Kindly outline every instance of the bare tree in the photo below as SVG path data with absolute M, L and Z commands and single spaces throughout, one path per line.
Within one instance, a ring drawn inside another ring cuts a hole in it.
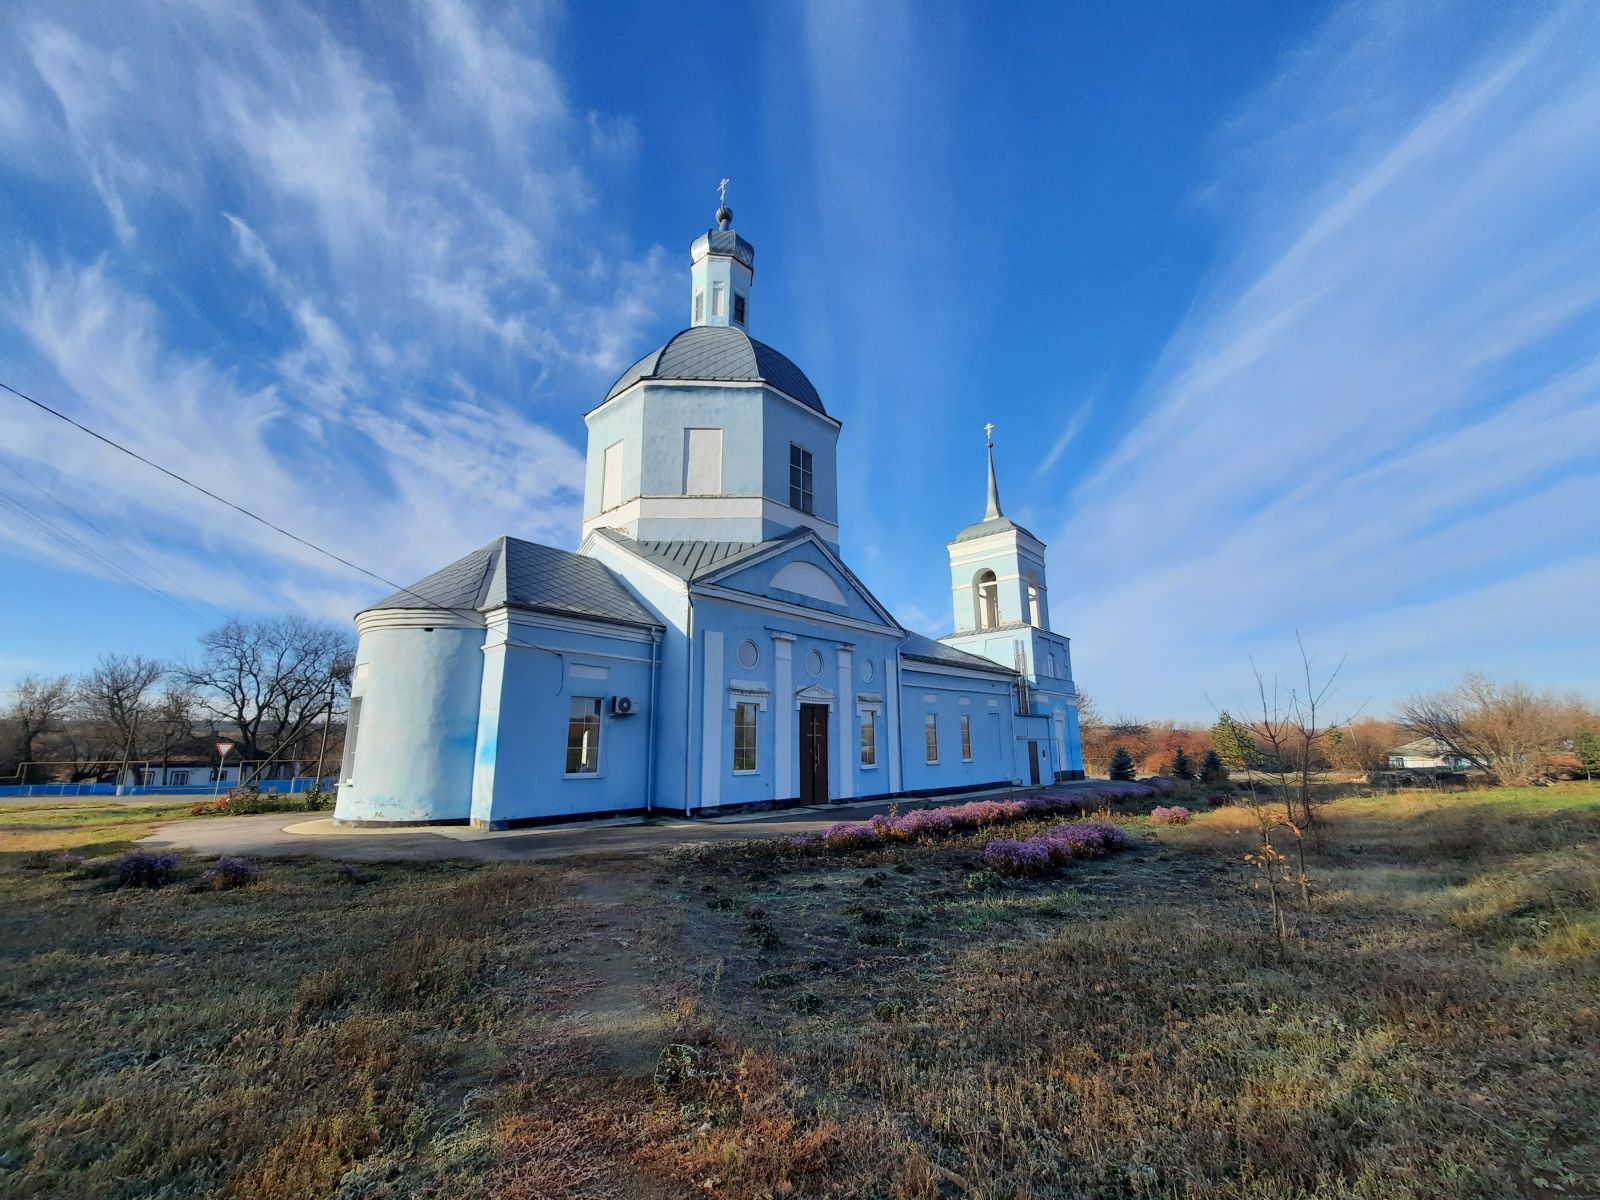
M 25 676 L 15 684 L 5 718 L 10 743 L 9 774 L 33 762 L 39 741 L 47 736 L 62 731 L 70 711 L 73 693 L 72 680 L 67 676 L 53 677 Z
M 1570 732 L 1570 707 L 1548 693 L 1538 693 L 1518 682 L 1499 684 L 1478 673 L 1467 673 L 1452 690 L 1408 698 L 1399 708 L 1399 725 L 1412 735 L 1435 740 L 1450 752 L 1507 785 L 1529 784 L 1542 775 L 1548 756 Z
M 126 763 L 129 759 L 142 756 L 143 745 L 139 742 L 142 723 L 148 720 L 151 692 L 168 669 L 160 661 L 139 655 L 129 656 L 109 654 L 101 657 L 95 668 L 80 678 L 74 686 L 74 715 L 83 725 L 85 740 L 94 748 L 89 756 L 97 762 L 114 758 Z
M 202 636 L 200 660 L 182 669 L 179 676 L 195 691 L 201 712 L 218 728 L 226 728 L 237 737 L 244 760 L 259 759 L 290 750 L 309 734 L 313 722 L 326 706 L 330 688 L 346 687 L 354 649 L 352 637 L 341 627 L 296 616 L 247 621 L 236 618 Z

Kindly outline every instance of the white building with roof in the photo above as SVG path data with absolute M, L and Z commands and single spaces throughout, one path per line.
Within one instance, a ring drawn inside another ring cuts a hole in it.
M 990 442 L 988 511 L 950 543 L 955 630 L 938 642 L 905 629 L 840 559 L 836 447 L 841 425 L 794 362 L 748 334 L 756 254 L 725 208 L 691 248 L 691 325 L 631 366 L 590 413 L 581 543 L 576 553 L 504 536 L 356 615 L 359 644 L 335 819 L 350 823 L 464 822 L 493 829 L 582 815 L 660 812 L 695 816 L 751 807 L 955 793 L 1081 777 L 1082 765 L 1068 638 L 1050 629 L 1043 542 L 1002 514 Z

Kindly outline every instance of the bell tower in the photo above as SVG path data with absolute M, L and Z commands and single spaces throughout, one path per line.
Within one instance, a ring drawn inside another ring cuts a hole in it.
M 957 636 L 991 630 L 1031 628 L 1048 632 L 1049 625 L 1044 543 L 1003 514 L 994 461 L 993 424 L 985 427 L 987 460 L 987 502 L 983 519 L 963 529 L 947 546 L 951 568 L 955 632 Z
M 720 205 L 715 215 L 716 226 L 697 239 L 691 247 L 691 326 L 733 326 L 740 329 L 748 329 L 750 295 L 753 285 L 754 247 L 732 229 L 733 211 L 725 204 L 726 178 L 719 185 Z

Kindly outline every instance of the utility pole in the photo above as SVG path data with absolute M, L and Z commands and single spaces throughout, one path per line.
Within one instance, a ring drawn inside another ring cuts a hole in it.
M 130 712 L 130 722 L 115 794 L 119 796 L 123 795 L 132 744 L 135 736 L 140 709 L 135 705 Z
M 335 678 L 330 677 L 330 686 L 328 702 L 321 739 L 314 786 L 320 791 L 323 776 L 325 755 L 334 707 L 337 682 Z

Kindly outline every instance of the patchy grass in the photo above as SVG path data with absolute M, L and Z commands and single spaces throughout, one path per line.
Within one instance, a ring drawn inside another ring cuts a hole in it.
M 1272 940 L 1238 854 L 1249 841 L 1249 812 L 1231 805 L 1164 828 L 1124 813 L 1135 846 L 1118 857 L 1073 861 L 1036 878 L 1004 879 L 983 868 L 987 833 L 838 853 L 771 842 L 701 845 L 657 858 L 551 866 L 364 866 L 354 882 L 333 863 L 266 863 L 249 887 L 200 890 L 203 862 L 185 861 L 174 887 L 113 890 L 85 868 L 24 869 L 14 853 L 0 870 L 0 1161 L 9 1195 L 403 1197 L 1151 1197 L 1326 1198 L 1569 1196 L 1600 1194 L 1600 944 L 1600 789 L 1576 785 L 1528 792 L 1340 799 L 1326 806 L 1311 858 L 1312 910 L 1292 912 L 1288 940 Z M 45 850 L 114 846 L 81 822 Z M 1028 837 L 1054 822 L 1009 826 L 1003 837 Z

